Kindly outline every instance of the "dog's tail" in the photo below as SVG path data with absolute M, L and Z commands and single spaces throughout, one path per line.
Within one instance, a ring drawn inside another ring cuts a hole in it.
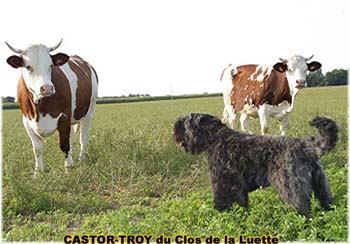
M 319 137 L 315 138 L 316 146 L 318 148 L 320 156 L 321 156 L 328 152 L 335 147 L 338 140 L 338 127 L 335 121 L 332 120 L 328 118 L 322 117 L 318 117 L 317 115 L 311 122 L 310 120 L 310 125 L 317 128 L 319 133 Z

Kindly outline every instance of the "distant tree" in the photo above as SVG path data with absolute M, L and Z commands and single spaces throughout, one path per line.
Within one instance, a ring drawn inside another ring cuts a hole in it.
M 15 101 L 15 97 L 9 96 L 5 97 L 2 97 L 2 102 L 7 103 L 14 103 Z
M 348 74 L 347 70 L 341 69 L 335 69 L 331 71 L 326 73 L 322 82 L 322 85 L 325 86 L 329 86 L 346 85 L 347 83 L 348 78 Z
M 320 86 L 324 78 L 324 76 L 321 69 L 317 70 L 318 71 L 308 73 L 306 78 L 307 86 L 309 87 Z

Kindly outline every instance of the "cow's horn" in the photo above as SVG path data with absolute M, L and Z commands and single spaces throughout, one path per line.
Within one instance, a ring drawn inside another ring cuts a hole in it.
M 283 63 L 285 64 L 289 61 L 287 59 L 279 58 L 282 62 Z
M 5 43 L 12 51 L 16 53 L 23 54 L 23 50 L 12 47 L 9 43 L 5 41 Z
M 56 50 L 61 44 L 63 40 L 63 38 L 61 38 L 60 42 L 55 46 L 49 48 L 49 52 Z
M 308 61 L 313 58 L 314 55 L 311 55 L 310 57 L 305 60 Z

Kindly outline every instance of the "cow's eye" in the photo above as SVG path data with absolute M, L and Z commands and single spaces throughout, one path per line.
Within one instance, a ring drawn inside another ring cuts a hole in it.
M 33 72 L 33 68 L 29 65 L 27 67 L 26 65 L 26 69 L 30 72 Z
M 288 71 L 291 72 L 292 72 L 292 69 L 288 68 Z
M 51 64 L 49 68 L 49 69 L 51 72 L 53 68 L 53 64 Z

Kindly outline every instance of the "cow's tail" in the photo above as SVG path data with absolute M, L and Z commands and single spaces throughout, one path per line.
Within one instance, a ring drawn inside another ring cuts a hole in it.
M 222 82 L 224 77 L 227 72 L 228 74 L 227 70 L 233 65 L 231 64 L 228 65 L 228 66 L 224 68 L 221 74 L 220 78 L 220 82 Z M 232 80 L 233 76 L 238 73 L 236 68 L 234 67 L 229 70 L 230 80 Z
M 231 64 L 228 65 L 228 66 L 224 68 L 221 74 L 220 78 L 220 82 L 221 82 L 227 69 L 231 66 L 233 65 Z
M 335 147 L 338 140 L 338 127 L 335 121 L 332 120 L 328 118 L 322 117 L 318 117 L 317 115 L 311 122 L 310 120 L 310 125 L 317 128 L 319 133 L 319 135 L 314 139 L 316 143 L 315 144 L 319 152 L 320 156 L 321 156 L 328 152 Z

